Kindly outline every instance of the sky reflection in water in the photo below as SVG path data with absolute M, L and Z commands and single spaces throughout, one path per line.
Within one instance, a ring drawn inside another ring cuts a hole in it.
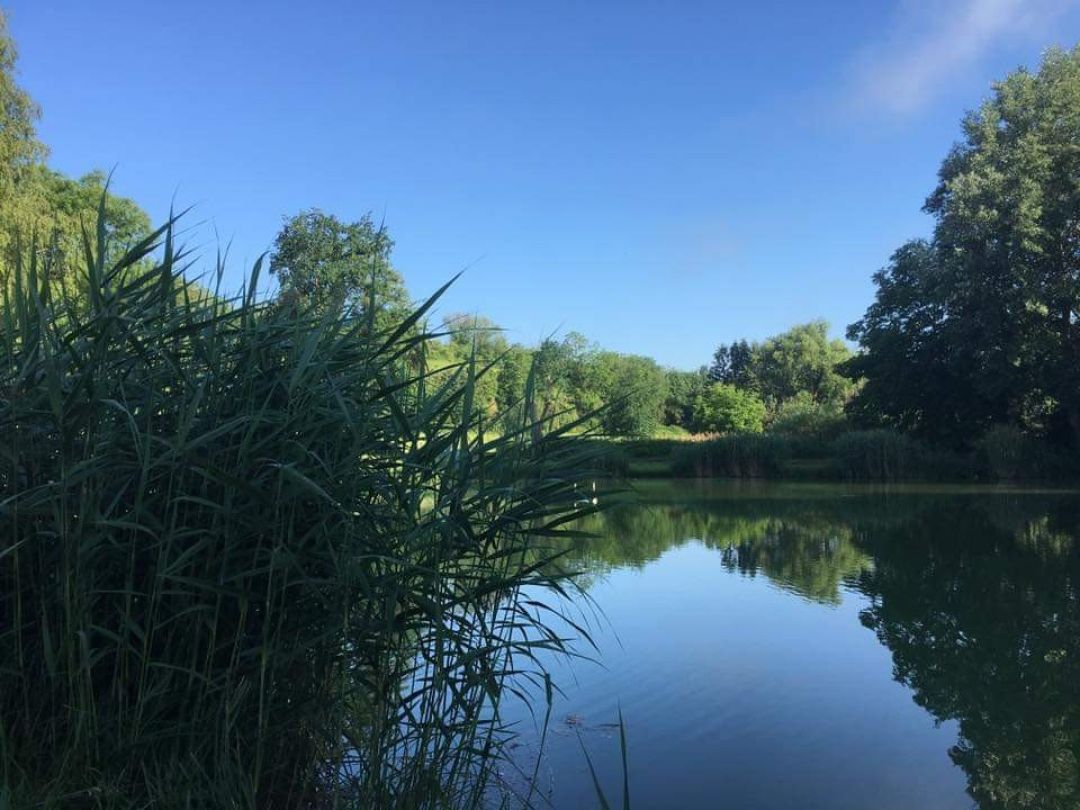
M 829 808 L 1051 808 L 1080 806 L 1080 542 L 1080 501 L 1075 494 L 1028 490 L 924 487 L 879 488 L 781 484 L 661 483 L 641 485 L 639 502 L 589 519 L 597 538 L 575 542 L 569 556 L 588 572 L 583 582 L 604 619 L 592 620 L 602 665 L 554 663 L 553 674 L 566 693 L 556 700 L 540 772 L 543 797 L 559 808 L 597 806 L 578 736 L 586 744 L 610 799 L 620 802 L 621 766 L 617 728 L 612 727 L 621 705 L 628 729 L 632 807 Z M 518 750 L 522 764 L 531 767 L 538 741 L 527 731 Z M 531 729 L 528 713 L 511 706 L 510 713 Z

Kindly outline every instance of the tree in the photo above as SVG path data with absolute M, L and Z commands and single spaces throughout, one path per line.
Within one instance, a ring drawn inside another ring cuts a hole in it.
M 699 397 L 695 411 L 695 422 L 698 429 L 707 432 L 763 432 L 766 410 L 764 402 L 753 392 L 723 383 L 714 383 Z
M 572 395 L 572 379 L 575 366 L 583 349 L 584 338 L 576 333 L 572 333 L 561 341 L 551 337 L 543 340 L 534 352 L 533 365 L 536 404 L 540 410 L 534 416 L 545 420 L 561 414 L 559 421 L 566 421 L 576 417 L 575 406 Z
M 1012 422 L 1033 430 L 1055 433 L 1080 443 L 1080 50 L 1048 52 L 1038 73 L 1019 70 L 996 85 L 990 99 L 963 120 L 963 139 L 943 160 L 937 186 L 924 207 L 936 220 L 931 242 L 907 244 L 875 279 L 878 286 L 876 301 L 849 333 L 864 350 L 848 371 L 866 376 L 867 384 L 856 405 L 859 412 L 880 412 L 885 419 L 928 435 L 965 443 L 992 424 Z
M 863 351 L 844 364 L 844 373 L 865 383 L 848 408 L 853 418 L 865 425 L 887 424 L 938 439 L 956 439 L 965 432 L 975 432 L 991 417 L 993 408 L 964 380 L 965 362 L 958 356 L 962 346 L 952 339 L 954 322 L 947 321 L 948 309 L 935 246 L 917 239 L 901 247 L 893 254 L 887 267 L 875 274 L 876 298 L 860 321 L 849 327 L 848 337 L 859 342 Z
M 84 231 L 95 241 L 99 210 L 104 204 L 104 216 L 101 220 L 106 239 L 106 263 L 113 261 L 150 233 L 150 220 L 146 212 L 131 199 L 107 192 L 107 177 L 102 171 L 93 171 L 75 180 L 39 164 L 27 168 L 23 173 L 18 192 L 4 207 L 0 221 L 11 240 L 7 244 L 8 256 L 0 255 L 0 289 L 5 285 L 11 261 L 10 251 L 15 247 L 14 238 L 17 234 L 26 250 L 33 244 L 39 256 L 49 259 L 39 266 L 49 270 L 51 286 L 77 290 L 81 285 L 72 283 L 72 274 L 81 273 L 85 267 Z
M 714 353 L 713 362 L 708 371 L 709 380 L 713 382 L 720 382 L 743 387 L 750 387 L 752 383 L 753 348 L 744 338 L 729 345 L 721 344 Z
M 0 261 L 4 260 L 13 230 L 12 215 L 19 206 L 22 189 L 29 170 L 46 155 L 46 149 L 37 138 L 35 125 L 40 116 L 40 110 L 34 101 L 15 81 L 17 49 L 8 32 L 4 13 L 0 9 Z
M 499 410 L 499 371 L 496 365 L 501 363 L 508 349 L 508 344 L 499 327 L 489 319 L 478 315 L 456 315 L 447 318 L 447 326 L 450 333 L 448 349 L 449 360 L 454 363 L 474 362 L 477 375 L 473 395 L 478 413 L 486 417 L 494 416 Z
M 786 402 L 801 394 L 807 395 L 815 402 L 821 404 L 842 404 L 849 396 L 853 387 L 852 382 L 841 374 L 837 367 L 850 357 L 851 352 L 841 340 L 830 340 L 828 336 L 829 324 L 822 319 L 798 325 L 755 346 L 753 351 L 752 370 L 756 390 L 773 409 L 779 409 Z
M 284 300 L 318 308 L 346 309 L 360 315 L 370 315 L 379 327 L 384 328 L 408 311 L 410 301 L 402 278 L 388 260 L 394 244 L 384 229 L 375 227 L 369 214 L 353 223 L 346 223 L 315 208 L 286 219 L 283 227 L 277 235 L 270 263 L 270 272 L 279 279 Z
M 8 32 L 4 13 L 0 9 L 0 206 L 12 198 L 25 170 L 32 166 L 45 157 L 46 149 L 37 139 L 35 125 L 40 116 L 40 109 L 27 93 L 15 83 L 15 69 L 17 58 L 17 49 Z
M 57 285 L 65 281 L 65 276 L 84 267 L 83 228 L 96 235 L 99 207 L 104 203 L 103 225 L 108 243 L 107 264 L 150 232 L 150 218 L 135 202 L 127 198 L 106 193 L 107 177 L 103 172 L 93 171 L 76 180 L 48 168 L 43 162 L 48 150 L 37 138 L 35 126 L 41 114 L 38 106 L 15 81 L 17 50 L 7 30 L 4 14 L 0 10 L 0 290 L 6 286 L 17 235 L 26 249 L 34 245 L 39 257 L 48 258 L 40 266 L 49 268 Z
M 709 385 L 709 370 L 703 367 L 695 371 L 670 370 L 666 371 L 667 395 L 663 404 L 662 423 L 666 425 L 678 426 L 688 430 L 693 430 L 695 403 Z
M 496 403 L 501 413 L 509 414 L 511 418 L 518 417 L 512 422 L 516 425 L 521 425 L 520 412 L 516 409 L 523 401 L 527 381 L 532 361 L 532 353 L 526 348 L 518 344 L 512 344 L 502 358 L 497 369 Z
M 603 427 L 611 436 L 640 437 L 651 435 L 660 423 L 661 409 L 667 394 L 667 383 L 664 371 L 652 358 L 630 355 L 616 355 L 612 363 L 613 371 L 610 389 L 601 392 L 607 404 L 602 416 Z
M 717 347 L 709 374 L 710 380 L 754 391 L 759 394 L 772 412 L 778 411 L 789 399 L 803 395 L 822 405 L 839 407 L 849 398 L 853 390 L 853 383 L 842 374 L 838 366 L 850 357 L 851 353 L 842 340 L 830 340 L 828 336 L 829 324 L 822 319 L 797 325 L 760 343 L 743 340 Z

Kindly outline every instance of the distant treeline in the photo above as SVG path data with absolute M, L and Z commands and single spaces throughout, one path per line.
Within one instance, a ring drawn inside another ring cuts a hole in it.
M 665 368 L 651 358 L 603 349 L 578 332 L 550 337 L 533 346 L 509 342 L 497 324 L 480 314 L 450 315 L 440 324 L 416 325 L 441 334 L 416 361 L 447 378 L 468 365 L 480 373 L 473 406 L 484 429 L 499 432 L 525 397 L 530 379 L 537 418 L 615 437 L 681 437 L 688 434 L 773 433 L 828 441 L 851 430 L 890 430 L 946 452 L 969 454 L 1010 434 L 1076 451 L 1080 437 L 1080 50 L 1048 52 L 1038 72 L 1017 71 L 995 86 L 992 97 L 963 119 L 963 138 L 947 155 L 924 209 L 937 221 L 931 238 L 908 241 L 875 276 L 876 299 L 846 334 L 858 349 L 829 335 L 829 324 L 817 319 L 761 341 L 740 340 L 718 346 L 710 362 L 690 371 Z M 368 319 L 372 329 L 385 328 L 409 313 L 412 297 L 391 258 L 393 239 L 368 216 L 351 222 L 311 208 L 285 218 L 267 266 L 277 282 L 280 307 L 316 307 Z M 84 250 L 80 227 L 96 215 L 106 178 L 100 171 L 69 179 L 45 166 L 46 149 L 35 135 L 36 106 L 13 80 L 13 51 L 6 45 L 0 71 L 4 99 L 0 114 L 0 283 L 4 283 L 15 233 L 35 234 L 40 254 L 78 258 Z M 118 255 L 149 234 L 149 218 L 132 199 L 106 196 L 102 222 L 111 249 Z M 53 284 L 73 286 L 60 272 Z M 212 291 L 216 278 L 200 279 Z M 53 260 L 53 269 L 74 264 Z

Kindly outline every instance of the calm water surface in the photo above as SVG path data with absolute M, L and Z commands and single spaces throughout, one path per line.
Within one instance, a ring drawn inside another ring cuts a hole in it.
M 602 619 L 586 611 L 602 663 L 553 664 L 554 677 L 566 694 L 556 697 L 539 771 L 542 791 L 532 802 L 562 808 L 598 806 L 581 746 L 586 746 L 610 801 L 620 807 L 622 768 L 616 723 L 620 706 L 627 726 L 631 801 L 634 808 L 942 808 L 1080 808 L 1080 498 L 1074 493 L 1010 489 L 901 487 L 884 489 L 813 485 L 668 482 L 640 484 L 640 502 L 594 517 L 588 527 L 599 537 L 575 543 L 570 556 L 588 571 L 584 585 Z M 520 762 L 531 771 L 540 744 L 533 719 L 520 705 L 510 710 L 523 727 Z

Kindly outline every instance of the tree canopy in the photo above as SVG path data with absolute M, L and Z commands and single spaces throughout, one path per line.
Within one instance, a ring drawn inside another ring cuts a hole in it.
M 402 277 L 392 266 L 389 259 L 393 243 L 385 229 L 375 226 L 369 214 L 354 222 L 346 222 L 315 208 L 287 218 L 276 238 L 270 262 L 270 272 L 278 278 L 283 298 L 294 303 L 321 308 L 349 309 L 358 314 L 369 313 L 381 327 L 408 311 L 410 300 Z
M 849 374 L 866 379 L 854 411 L 941 440 L 964 444 L 994 424 L 1011 423 L 1031 430 L 1080 442 L 1080 156 L 1080 49 L 1048 52 L 1037 74 L 1020 69 L 995 86 L 991 98 L 962 121 L 962 139 L 943 160 L 937 185 L 924 206 L 936 221 L 932 239 L 904 244 L 875 278 L 877 297 L 863 318 L 848 329 L 863 351 L 847 367 Z
M 829 325 L 824 319 L 805 323 L 760 342 L 737 341 L 729 345 L 722 344 L 717 348 L 709 374 L 710 380 L 755 392 L 773 412 L 780 410 L 785 403 L 797 397 L 803 397 L 821 406 L 841 407 L 850 396 L 855 386 L 841 373 L 839 366 L 850 357 L 851 352 L 843 341 L 828 338 Z
M 757 394 L 752 391 L 724 383 L 713 383 L 699 396 L 695 410 L 696 427 L 705 432 L 754 432 L 759 433 L 763 430 L 766 413 L 766 405 Z

